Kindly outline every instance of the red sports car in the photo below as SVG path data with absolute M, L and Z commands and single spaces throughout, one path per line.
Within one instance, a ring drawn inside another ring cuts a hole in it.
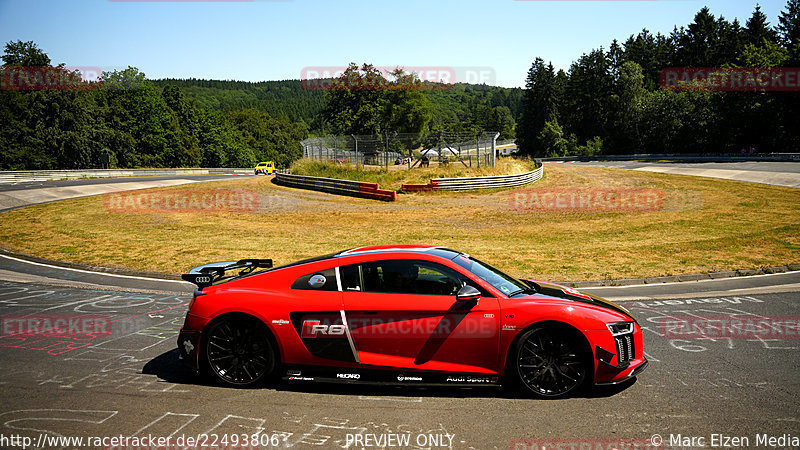
M 517 379 L 529 392 L 546 397 L 563 396 L 586 384 L 614 384 L 636 377 L 648 364 L 643 352 L 642 329 L 627 309 L 602 299 L 557 285 L 514 278 L 466 254 L 442 247 L 401 245 L 357 248 L 273 268 L 271 260 L 255 259 L 209 264 L 193 269 L 182 277 L 198 286 L 177 342 L 182 358 L 196 374 L 207 373 L 224 385 L 251 386 L 280 377 L 287 380 L 438 385 L 497 385 Z

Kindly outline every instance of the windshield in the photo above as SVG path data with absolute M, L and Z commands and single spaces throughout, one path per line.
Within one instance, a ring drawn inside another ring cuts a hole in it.
M 471 272 L 508 296 L 512 296 L 523 293 L 527 293 L 532 291 L 530 287 L 524 283 L 510 276 L 487 264 L 467 255 L 461 254 L 454 258 L 453 261 Z

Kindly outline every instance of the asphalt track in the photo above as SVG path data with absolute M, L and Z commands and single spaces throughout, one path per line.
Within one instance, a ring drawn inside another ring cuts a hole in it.
M 716 162 L 689 163 L 661 161 L 657 162 L 649 161 L 645 162 L 629 161 L 604 161 L 580 162 L 574 161 L 569 164 L 598 167 L 605 167 L 673 174 L 726 179 L 740 181 L 796 188 L 800 188 L 800 162 L 767 162 L 761 161 L 716 163 Z
M 696 447 L 755 448 L 763 436 L 785 439 L 765 448 L 791 447 L 800 434 L 800 378 L 799 304 L 800 272 L 672 284 L 584 289 L 621 302 L 635 314 L 645 330 L 645 349 L 651 365 L 634 383 L 591 391 L 562 401 L 521 398 L 513 391 L 484 388 L 452 388 L 364 387 L 345 385 L 280 384 L 253 390 L 228 389 L 206 384 L 181 370 L 174 345 L 193 287 L 183 282 L 88 272 L 0 256 L 0 362 L 0 448 L 44 447 L 86 448 L 89 437 L 170 437 L 173 449 L 181 437 L 208 435 L 207 446 L 216 438 L 218 446 L 243 448 L 233 442 L 233 435 L 259 434 L 260 447 L 339 448 L 395 446 L 407 438 L 409 448 L 533 448 L 538 444 L 559 444 L 564 448 L 613 444 L 633 439 L 642 446 L 660 439 Z M 699 318 L 772 324 L 772 332 L 765 336 L 742 333 L 676 335 L 666 319 Z M 51 321 L 61 318 L 84 324 L 72 333 L 52 333 L 28 320 Z M 83 438 L 84 442 L 60 443 L 48 440 L 59 436 Z M 103 325 L 92 333 L 83 332 L 87 325 Z M 728 440 L 733 437 L 746 437 L 748 442 Z M 108 441 L 92 447 L 114 446 Z
M 147 177 L 139 177 L 84 179 L 38 182 L 0 183 L 0 212 L 13 208 L 34 204 L 87 196 L 104 194 L 112 192 L 172 186 L 202 182 L 222 180 L 229 180 L 233 177 L 240 177 L 244 175 L 233 175 L 220 175 L 157 176 Z

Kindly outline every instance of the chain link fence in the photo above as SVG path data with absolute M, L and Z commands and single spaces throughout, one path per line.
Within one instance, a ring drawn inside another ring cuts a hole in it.
M 310 138 L 301 142 L 304 158 L 358 166 L 396 166 L 403 165 L 409 168 L 432 165 L 462 164 L 468 167 L 495 166 L 496 152 L 498 132 L 466 133 L 443 132 L 424 136 L 416 134 L 392 133 L 369 135 L 330 136 Z

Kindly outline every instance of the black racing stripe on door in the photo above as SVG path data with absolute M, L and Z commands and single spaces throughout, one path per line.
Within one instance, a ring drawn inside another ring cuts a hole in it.
M 308 351 L 313 355 L 321 358 L 349 362 L 357 362 L 354 353 L 347 336 L 346 326 L 343 322 L 341 312 L 337 311 L 300 311 L 289 313 L 290 319 L 298 336 Z

